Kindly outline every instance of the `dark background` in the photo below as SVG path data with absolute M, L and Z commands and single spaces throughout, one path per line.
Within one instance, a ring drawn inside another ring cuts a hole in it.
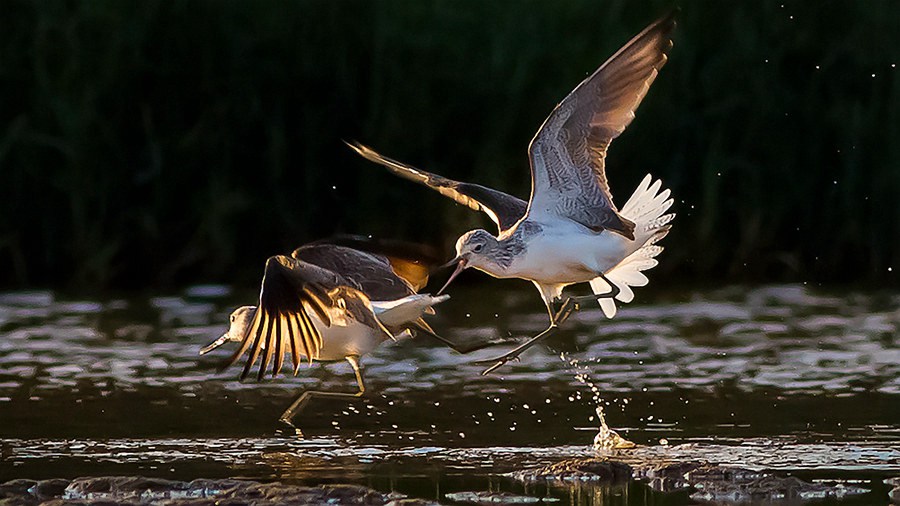
M 439 247 L 449 258 L 455 238 L 470 227 L 491 225 L 488 220 L 426 189 L 398 179 L 351 153 L 340 140 L 360 140 L 385 154 L 453 178 L 480 182 L 527 198 L 530 186 L 526 145 L 554 105 L 633 35 L 674 6 L 667 1 L 354 1 L 185 2 L 143 1 L 3 1 L 0 63 L 0 288 L 42 286 L 82 292 L 104 288 L 147 289 L 201 282 L 257 283 L 265 258 L 338 231 L 419 240 Z M 621 205 L 647 171 L 664 179 L 675 195 L 678 217 L 652 277 L 675 283 L 803 281 L 891 286 L 900 267 L 900 69 L 900 2 L 707 2 L 683 1 L 671 56 L 628 130 L 612 146 L 607 166 L 613 192 Z

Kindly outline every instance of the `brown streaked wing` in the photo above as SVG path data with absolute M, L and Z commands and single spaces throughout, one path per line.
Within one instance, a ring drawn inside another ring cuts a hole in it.
M 279 350 L 276 341 L 278 336 L 274 333 L 277 327 L 278 316 L 268 316 L 265 328 L 265 340 L 266 346 L 262 354 L 262 358 L 256 379 L 260 382 L 263 378 L 269 363 L 273 356 Z
M 262 313 L 257 309 L 254 313 L 251 323 L 246 332 L 243 338 L 240 346 L 229 359 L 228 367 L 233 366 L 240 358 L 253 344 L 256 337 L 251 337 L 256 335 L 253 329 L 257 327 L 262 315 Z
M 299 325 L 296 318 L 288 317 L 288 325 L 289 341 L 293 366 L 291 371 L 295 377 L 299 371 L 299 365 L 301 362 L 298 339 L 300 330 Z
M 281 370 L 283 366 L 285 350 L 285 344 L 282 335 L 282 325 L 287 326 L 287 321 L 282 318 L 277 318 L 276 322 L 275 341 L 276 339 L 275 354 L 275 362 L 272 371 L 272 378 L 276 377 Z
M 295 258 L 341 274 L 346 281 L 346 285 L 359 290 L 372 300 L 394 300 L 414 293 L 412 286 L 393 269 L 389 258 L 383 255 L 323 241 L 302 246 L 291 253 Z
M 409 284 L 414 292 L 417 292 L 427 285 L 431 269 L 428 265 L 418 261 L 399 257 L 388 257 L 392 270 Z
M 315 326 L 309 317 L 303 313 L 296 313 L 295 316 L 299 321 L 302 326 L 303 331 L 300 334 L 301 340 L 305 350 L 307 350 L 307 360 L 310 365 L 315 357 L 317 357 L 319 348 L 318 343 L 321 341 L 315 337 L 321 335 L 315 331 Z
M 321 336 L 306 310 L 311 309 L 326 323 L 330 323 L 329 309 L 335 305 L 328 293 L 347 282 L 334 272 L 293 258 L 280 255 L 268 258 L 262 284 L 258 307 L 239 349 L 232 357 L 231 364 L 235 363 L 249 349 L 250 354 L 241 374 L 241 379 L 246 379 L 258 358 L 262 357 L 257 377 L 261 379 L 274 355 L 275 359 L 272 371 L 273 377 L 282 370 L 286 350 L 285 331 L 290 342 L 291 354 L 295 373 L 301 363 L 300 346 L 310 362 L 317 359 L 323 344 Z
M 634 118 L 634 113 L 667 59 L 666 53 L 672 46 L 671 34 L 675 25 L 673 12 L 649 26 L 620 49 L 590 76 L 579 84 L 552 112 L 536 134 L 529 147 L 532 170 L 532 193 L 528 212 L 530 217 L 542 213 L 550 213 L 569 218 L 595 230 L 610 229 L 632 239 L 634 224 L 619 215 L 612 199 L 605 172 L 605 158 L 610 142 L 621 134 Z
M 299 331 L 296 338 L 297 344 L 302 345 L 304 350 L 303 354 L 308 358 L 309 363 L 311 363 L 311 359 L 309 359 L 312 355 L 311 351 L 313 348 L 310 344 L 307 336 L 311 333 L 310 328 L 314 328 L 308 320 L 301 317 L 300 313 L 296 313 L 292 315 Z M 295 370 L 299 368 L 299 362 L 294 362 Z
M 427 285 L 430 270 L 444 262 L 436 249 L 425 244 L 367 236 L 351 235 L 342 234 L 310 243 L 295 250 L 292 256 L 303 260 L 341 273 L 353 281 L 373 300 L 391 300 L 416 293 Z M 397 278 L 398 276 L 409 288 L 404 288 Z M 328 246 L 337 246 L 341 248 L 332 248 Z M 389 264 L 390 270 L 384 267 Z
M 240 379 L 245 380 L 260 354 L 264 346 L 263 336 L 268 326 L 268 319 L 265 313 L 262 313 L 259 319 L 254 319 L 254 323 L 248 331 L 244 339 L 250 339 L 250 336 L 253 336 L 253 344 L 250 350 L 250 355 L 241 373 Z
M 336 304 L 344 307 L 348 315 L 357 321 L 371 328 L 378 329 L 382 331 L 387 337 L 393 339 L 393 335 L 386 329 L 376 317 L 371 307 L 370 300 L 365 293 L 351 287 L 345 286 L 339 286 L 332 290 L 329 294 Z M 341 299 L 344 304 L 340 304 Z
M 418 169 L 407 164 L 391 159 L 380 154 L 365 145 L 356 142 L 347 144 L 356 152 L 368 160 L 383 166 L 396 175 L 426 186 L 453 200 L 474 210 L 486 213 L 498 227 L 500 232 L 508 229 L 526 214 L 527 203 L 523 200 L 500 191 L 476 184 L 460 182 Z

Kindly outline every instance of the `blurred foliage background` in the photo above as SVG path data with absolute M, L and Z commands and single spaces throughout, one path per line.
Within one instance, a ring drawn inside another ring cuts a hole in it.
M 387 155 L 453 178 L 480 182 L 526 198 L 530 189 L 526 145 L 555 104 L 633 35 L 674 6 L 669 1 L 462 1 L 440 0 L 331 1 L 41 1 L 4 1 L 0 54 L 0 287 L 45 286 L 74 290 L 150 288 L 199 282 L 257 283 L 266 257 L 333 233 L 357 233 L 424 241 L 451 255 L 455 238 L 470 227 L 491 225 L 487 219 L 421 187 L 402 181 L 351 153 L 340 140 L 360 140 Z M 797 281 L 891 285 L 900 270 L 900 45 L 900 3 L 891 1 L 749 2 L 682 1 L 673 52 L 630 127 L 611 147 L 607 168 L 613 191 L 621 205 L 647 171 L 663 178 L 676 197 L 678 217 L 653 278 L 670 287 L 676 283 Z

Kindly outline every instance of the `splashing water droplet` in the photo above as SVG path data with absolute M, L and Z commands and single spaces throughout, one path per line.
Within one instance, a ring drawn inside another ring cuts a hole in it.
M 595 437 L 593 443 L 593 448 L 596 450 L 605 451 L 621 449 L 632 448 L 636 446 L 634 443 L 623 438 L 619 435 L 606 424 L 604 413 L 602 407 L 598 406 L 595 411 L 600 422 L 600 428 L 598 433 Z

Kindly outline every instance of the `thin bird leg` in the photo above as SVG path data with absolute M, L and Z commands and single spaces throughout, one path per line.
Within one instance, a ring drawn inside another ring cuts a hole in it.
M 594 294 L 582 296 L 574 296 L 567 297 L 556 314 L 556 322 L 560 325 L 568 319 L 573 312 L 580 310 L 582 304 L 590 302 L 595 302 L 601 299 L 607 298 L 614 299 L 621 291 L 619 287 L 608 279 L 602 273 L 598 276 L 605 281 L 612 288 L 607 292 L 599 294 Z
M 330 398 L 353 399 L 361 397 L 365 392 L 365 388 L 360 369 L 358 357 L 354 356 L 349 356 L 345 358 L 350 364 L 354 371 L 358 387 L 358 392 L 354 393 L 331 392 L 321 391 L 305 391 L 289 406 L 278 420 L 296 429 L 297 428 L 292 421 L 305 407 L 309 400 L 314 397 L 323 398 Z
M 574 311 L 578 310 L 578 304 L 570 297 L 560 303 L 557 311 L 551 319 L 557 322 L 557 325 L 560 325 L 568 319 Z
M 551 322 L 549 327 L 529 340 L 505 354 L 501 356 L 484 360 L 475 361 L 474 364 L 493 364 L 482 372 L 482 375 L 487 375 L 508 362 L 519 357 L 523 352 L 555 332 L 561 324 L 569 318 L 573 312 L 577 311 L 582 303 L 607 298 L 615 298 L 621 290 L 616 285 L 608 280 L 604 275 L 598 275 L 611 286 L 611 290 L 605 293 L 586 296 L 568 297 L 563 301 L 555 311 L 558 301 L 553 301 L 548 306 Z
M 415 329 L 433 338 L 460 354 L 466 354 L 495 345 L 504 344 L 508 341 L 505 340 L 489 340 L 465 346 L 453 342 L 435 333 L 430 329 L 419 326 Z
M 547 329 L 536 335 L 524 343 L 503 355 L 488 359 L 473 362 L 480 365 L 494 363 L 482 372 L 482 375 L 487 375 L 511 360 L 518 358 L 520 354 L 552 334 L 558 329 L 559 325 L 556 318 L 567 304 L 563 302 L 563 306 L 558 312 L 554 313 L 550 307 L 551 322 Z

